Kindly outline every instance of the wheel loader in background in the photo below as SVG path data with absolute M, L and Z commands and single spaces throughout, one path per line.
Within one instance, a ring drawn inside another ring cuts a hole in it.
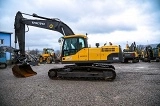
M 132 61 L 132 63 L 136 63 L 139 62 L 140 56 L 137 49 L 136 44 L 137 43 L 133 42 L 130 47 L 127 42 L 126 47 L 123 51 L 123 57 L 124 61 L 122 62 L 127 63 L 129 63 L 127 62 Z
M 88 39 L 87 35 L 75 34 L 74 33 L 69 26 L 68 26 L 57 18 L 48 18 L 36 15 L 36 14 L 31 15 L 25 13 L 17 12 L 15 19 L 15 25 L 14 23 L 15 33 L 15 42 L 16 44 L 18 39 L 18 41 L 20 53 L 20 57 L 24 58 L 25 61 L 25 25 L 29 25 L 32 26 L 46 29 L 56 31 L 62 34 L 63 36 L 62 38 L 61 36 L 62 42 L 61 55 L 61 63 L 64 64 L 73 64 L 71 65 L 65 65 L 64 67 L 60 68 L 53 68 L 48 71 L 48 75 L 50 79 L 54 79 L 66 77 L 72 78 L 75 77 L 82 78 L 80 77 L 99 78 L 107 80 L 114 80 L 116 77 L 115 67 L 114 66 L 110 64 L 105 64 L 108 62 L 121 62 L 123 58 L 122 57 L 122 53 L 121 46 L 119 45 L 115 45 L 99 46 L 99 43 L 96 43 L 96 47 L 88 47 Z M 31 66 L 24 62 L 23 64 L 17 64 L 12 68 L 13 74 L 17 77 L 28 77 L 30 76 L 38 74 L 32 70 Z M 28 19 L 23 17 L 22 14 L 32 16 L 41 19 Z
M 43 48 L 43 52 L 42 53 L 39 57 L 39 62 L 41 63 L 45 63 L 52 64 L 50 63 L 55 62 L 56 58 L 56 56 L 54 52 L 54 49 L 50 48 Z

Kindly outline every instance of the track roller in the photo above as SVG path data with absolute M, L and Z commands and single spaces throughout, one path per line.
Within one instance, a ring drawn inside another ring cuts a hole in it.
M 116 71 L 115 73 L 114 69 L 110 68 L 110 69 L 107 70 L 109 71 L 105 71 L 103 72 L 104 78 L 104 80 L 109 81 L 113 81 L 116 77 Z

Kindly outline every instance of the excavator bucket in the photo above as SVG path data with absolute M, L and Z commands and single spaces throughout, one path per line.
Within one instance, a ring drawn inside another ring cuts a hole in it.
M 16 77 L 23 78 L 32 76 L 37 74 L 37 73 L 33 71 L 30 65 L 19 65 L 17 64 L 13 66 L 12 71 L 14 76 Z

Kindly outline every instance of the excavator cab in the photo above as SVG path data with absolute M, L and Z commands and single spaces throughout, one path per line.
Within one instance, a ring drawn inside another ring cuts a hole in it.
M 83 35 L 71 35 L 69 36 L 65 36 L 63 37 L 64 41 L 63 39 L 62 50 L 62 57 L 64 57 L 74 55 L 83 48 L 87 48 L 88 46 L 87 40 L 87 36 Z M 63 61 L 64 60 L 66 59 L 64 58 L 62 58 L 62 63 Z

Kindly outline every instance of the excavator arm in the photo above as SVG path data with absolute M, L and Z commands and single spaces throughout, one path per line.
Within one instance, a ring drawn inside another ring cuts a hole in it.
M 59 32 L 63 35 L 66 36 L 70 35 L 74 35 L 74 33 L 71 29 L 71 28 L 61 21 L 59 19 L 55 18 L 48 18 L 36 15 L 36 14 L 31 15 L 29 14 L 22 13 L 19 11 L 18 11 L 15 17 L 15 21 L 14 25 L 15 31 L 15 43 L 17 43 L 17 39 L 18 40 L 20 52 L 21 55 L 25 55 L 25 25 L 27 25 L 41 28 L 55 31 Z M 38 18 L 41 18 L 39 19 L 28 19 L 23 17 L 22 14 L 27 15 Z
M 27 25 L 41 28 L 55 31 L 59 32 L 63 35 L 66 36 L 70 35 L 74 35 L 73 31 L 71 30 L 69 26 L 68 26 L 64 23 L 58 19 L 54 18 L 53 19 L 40 16 L 39 16 L 35 14 L 32 15 L 28 14 L 22 13 L 19 11 L 18 11 L 15 17 L 14 30 L 15 28 L 15 42 L 16 44 L 18 39 L 19 50 L 16 50 L 14 51 L 16 55 L 15 56 L 14 60 L 16 60 L 15 64 L 12 69 L 14 76 L 19 77 L 27 77 L 32 76 L 37 74 L 38 73 L 34 72 L 27 61 L 27 57 L 25 53 L 25 25 Z M 23 15 L 27 15 L 38 18 L 40 19 L 28 19 L 23 17 Z

